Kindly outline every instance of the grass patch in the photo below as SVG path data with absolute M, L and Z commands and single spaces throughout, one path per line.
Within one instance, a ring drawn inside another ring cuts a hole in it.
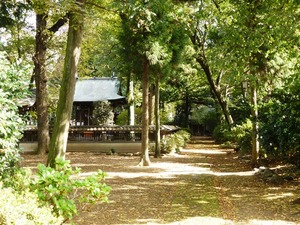
M 184 177 L 184 182 L 177 184 L 177 190 L 173 198 L 171 209 L 166 216 L 165 220 L 169 222 L 173 221 L 177 221 L 191 217 L 197 217 L 201 216 L 206 217 L 220 217 L 221 214 L 219 205 L 218 196 L 215 188 L 214 187 L 214 181 L 212 176 L 208 175 L 196 175 L 187 177 L 189 176 Z

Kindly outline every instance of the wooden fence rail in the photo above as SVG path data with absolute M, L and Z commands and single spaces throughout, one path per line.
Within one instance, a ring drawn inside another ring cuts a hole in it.
M 90 126 L 70 127 L 69 132 L 68 139 L 71 143 L 73 141 L 76 142 L 130 142 L 141 141 L 142 126 L 117 126 L 113 125 L 111 126 Z M 25 130 L 21 142 L 36 142 L 38 134 L 37 133 L 37 127 L 33 126 L 28 126 Z M 167 135 L 176 132 L 180 127 L 163 125 L 161 127 L 161 136 Z M 149 133 L 149 137 L 150 141 L 155 141 L 155 127 L 150 125 Z M 50 134 L 51 136 L 52 129 L 50 129 Z

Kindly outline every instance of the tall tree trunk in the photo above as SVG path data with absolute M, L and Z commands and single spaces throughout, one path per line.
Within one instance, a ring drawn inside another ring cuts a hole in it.
M 138 165 L 141 166 L 150 166 L 151 162 L 150 163 L 149 152 L 149 62 L 145 55 L 144 60 L 143 70 L 142 87 L 143 91 L 142 96 L 143 100 L 142 101 L 142 137 L 141 156 L 140 161 Z
M 161 158 L 161 151 L 160 144 L 161 146 L 160 135 L 160 116 L 159 109 L 160 109 L 159 105 L 160 97 L 160 74 L 157 75 L 155 90 L 155 128 L 156 126 L 155 133 L 155 137 L 156 135 L 155 142 L 155 158 Z
M 47 48 L 46 46 L 48 38 L 46 27 L 47 24 L 46 19 L 46 14 L 36 14 L 36 43 L 34 61 L 35 68 L 34 69 L 34 74 L 36 86 L 36 105 L 37 117 L 38 139 L 38 154 L 45 154 L 49 149 L 49 124 L 48 114 L 47 91 L 47 79 L 45 66 L 46 56 L 46 52 Z
M 153 121 L 154 109 L 154 103 L 153 99 L 155 96 L 155 89 L 154 85 L 150 85 L 149 94 L 149 125 L 153 125 Z
M 55 168 L 55 158 L 65 158 L 67 143 L 69 127 L 72 111 L 73 102 L 77 72 L 78 65 L 81 51 L 81 47 L 82 35 L 83 24 L 82 11 L 78 9 L 78 12 L 71 12 L 70 15 L 68 35 L 66 52 L 64 66 L 64 70 L 62 82 L 60 92 L 54 127 L 50 145 L 50 151 L 48 157 L 47 165 Z M 84 6 L 84 0 L 77 0 L 78 5 L 82 10 Z
M 56 23 L 51 26 L 48 30 L 47 27 L 47 13 L 36 13 L 36 26 L 35 49 L 35 54 L 33 58 L 34 63 L 35 67 L 34 69 L 34 73 L 30 81 L 29 89 L 33 88 L 33 80 L 35 80 L 36 86 L 36 105 L 37 117 L 38 139 L 38 154 L 42 154 L 48 152 L 49 148 L 49 139 L 50 141 L 49 132 L 48 104 L 47 97 L 47 81 L 48 79 L 46 73 L 46 58 L 47 44 L 49 40 L 50 35 L 56 32 L 66 23 L 68 19 L 67 15 L 62 18 L 58 19 Z
M 252 125 L 252 158 L 251 162 L 253 167 L 257 166 L 257 162 L 259 154 L 259 145 L 258 126 L 258 118 L 257 91 L 257 83 L 256 81 L 252 83 L 251 90 L 251 107 Z
M 133 81 L 130 81 L 129 84 L 129 94 L 128 98 L 129 108 L 129 125 L 134 125 L 135 123 L 135 117 L 134 112 L 135 114 L 134 107 L 134 86 Z
M 185 95 L 184 111 L 184 127 L 188 128 L 189 126 L 189 122 L 190 106 L 190 101 L 188 88 L 186 88 Z
M 130 81 L 129 84 L 129 93 L 128 97 L 129 109 L 129 125 L 135 125 L 135 113 L 134 96 L 134 86 L 133 81 Z M 131 131 L 130 134 L 130 138 L 133 142 L 135 139 L 135 135 L 134 131 Z
M 218 102 L 227 123 L 230 128 L 232 126 L 234 122 L 229 109 L 227 101 L 222 95 L 220 88 L 217 85 L 213 78 L 213 74 L 211 72 L 210 67 L 207 61 L 205 54 L 205 46 L 204 48 L 205 40 L 206 36 L 204 35 L 201 40 L 201 38 L 196 35 L 198 31 L 195 31 L 195 34 L 189 37 L 191 41 L 194 45 L 196 50 L 201 51 L 196 58 L 196 61 L 199 63 L 205 74 L 208 82 L 210 86 L 211 90 Z
M 219 104 L 221 108 L 227 124 L 230 126 L 232 126 L 234 122 L 231 115 L 226 99 L 223 98 L 220 90 L 217 86 L 213 79 L 211 71 L 209 66 L 206 61 L 206 60 L 201 57 L 197 57 L 197 61 L 201 66 L 204 72 L 209 83 L 211 89 Z

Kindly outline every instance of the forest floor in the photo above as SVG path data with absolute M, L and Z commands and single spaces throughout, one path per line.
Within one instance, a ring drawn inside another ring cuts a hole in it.
M 139 156 L 129 156 L 107 155 L 85 152 L 77 152 L 67 153 L 67 159 L 71 160 L 72 165 L 82 168 L 83 175 L 87 175 L 101 169 L 108 174 L 105 182 L 113 188 L 109 196 L 110 202 L 92 205 L 84 210 L 79 210 L 79 214 L 71 221 L 78 225 L 97 225 L 112 224 L 116 225 L 143 224 L 156 225 L 160 224 L 177 225 L 232 225 L 271 225 L 300 224 L 300 180 L 299 171 L 290 165 L 269 165 L 273 170 L 283 177 L 289 172 L 288 178 L 294 178 L 285 180 L 279 184 L 266 183 L 257 176 L 247 160 L 242 158 L 231 149 L 222 149 L 210 139 L 205 137 L 194 137 L 188 145 L 179 154 L 169 155 L 159 159 L 151 158 L 152 165 L 148 167 L 137 167 Z M 24 165 L 34 168 L 38 162 L 45 160 L 33 155 L 25 154 L 24 159 Z

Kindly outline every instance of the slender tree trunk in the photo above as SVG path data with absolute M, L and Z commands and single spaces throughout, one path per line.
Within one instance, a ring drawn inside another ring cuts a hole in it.
M 134 97 L 134 86 L 133 81 L 130 81 L 129 84 L 129 94 L 128 98 L 129 108 L 129 125 L 135 125 L 135 114 Z M 131 131 L 130 134 L 130 138 L 133 142 L 135 139 L 135 135 L 134 131 Z
M 252 125 L 252 158 L 251 162 L 253 167 L 257 166 L 257 162 L 259 154 L 259 146 L 258 127 L 258 117 L 257 92 L 257 82 L 252 82 L 254 83 L 251 88 L 251 107 Z
M 140 161 L 138 165 L 141 166 L 150 166 L 151 162 L 150 163 L 149 152 L 149 95 L 149 62 L 145 55 L 144 60 L 144 66 L 143 71 L 142 86 L 143 92 L 142 97 L 143 95 L 142 106 L 142 137 L 141 156 Z
M 48 41 L 51 34 L 57 32 L 67 21 L 67 15 L 62 18 L 58 19 L 56 23 L 51 26 L 48 30 L 47 27 L 47 13 L 36 13 L 36 26 L 35 49 L 35 54 L 33 58 L 34 64 L 35 66 L 32 78 L 31 77 L 29 88 L 33 88 L 33 80 L 35 80 L 36 86 L 36 107 L 37 117 L 38 139 L 38 154 L 43 154 L 49 151 L 49 141 L 50 140 L 49 133 L 48 103 L 47 98 L 48 97 L 47 90 L 47 81 L 48 79 L 46 73 L 46 54 Z
M 155 96 L 155 88 L 152 84 L 149 90 L 149 125 L 153 125 L 154 109 L 154 103 L 153 99 Z
M 197 61 L 201 66 L 204 72 L 209 83 L 211 89 L 219 104 L 221 108 L 227 124 L 230 126 L 232 126 L 234 122 L 231 115 L 228 105 L 227 101 L 223 98 L 220 90 L 215 83 L 212 76 L 210 68 L 207 64 L 206 60 L 201 58 L 202 57 L 198 57 L 197 60 Z
M 77 70 L 80 56 L 81 49 L 82 33 L 83 25 L 82 12 L 71 12 L 70 15 L 68 35 L 67 45 L 64 66 L 64 70 L 56 115 L 56 120 L 54 126 L 52 137 L 51 136 L 50 151 L 48 157 L 47 165 L 55 168 L 55 158 L 65 158 L 67 143 L 69 127 L 72 111 L 74 93 L 77 74 Z M 84 6 L 84 0 L 76 1 L 82 10 Z
M 134 125 L 135 123 L 135 117 L 134 113 L 135 115 L 134 104 L 134 88 L 133 81 L 130 81 L 129 84 L 129 95 L 128 99 L 129 105 L 129 125 Z
M 35 68 L 34 70 L 34 74 L 36 86 L 36 105 L 37 117 L 38 139 L 38 148 L 37 150 L 38 154 L 45 154 L 49 149 L 49 139 L 50 141 L 49 132 L 48 105 L 47 100 L 47 79 L 45 66 L 46 56 L 46 52 L 47 48 L 46 46 L 48 37 L 46 27 L 47 23 L 45 14 L 36 14 L 36 43 L 34 61 Z
M 186 88 L 185 98 L 184 111 L 184 127 L 188 128 L 189 124 L 189 120 L 190 108 L 190 103 L 189 103 L 190 101 L 188 88 Z
M 156 126 L 155 133 L 155 137 L 156 135 L 155 142 L 155 158 L 161 158 L 161 151 L 160 144 L 161 146 L 160 135 L 160 117 L 159 110 L 160 112 L 159 108 L 160 94 L 160 74 L 157 75 L 155 90 L 155 128 Z

